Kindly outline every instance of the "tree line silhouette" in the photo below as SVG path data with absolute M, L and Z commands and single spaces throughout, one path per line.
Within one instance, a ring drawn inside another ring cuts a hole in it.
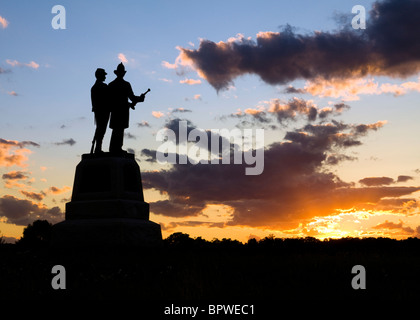
M 174 299 L 224 299 L 228 301 L 235 299 L 301 299 L 357 299 L 380 298 L 392 299 L 419 298 L 420 239 L 412 238 L 401 240 L 386 238 L 348 238 L 320 240 L 312 237 L 294 238 L 276 238 L 273 234 L 261 239 L 249 239 L 245 243 L 227 238 L 208 240 L 180 232 L 173 233 L 164 239 L 162 248 L 143 249 L 133 248 L 78 248 L 74 250 L 55 250 L 50 247 L 52 225 L 46 220 L 37 220 L 26 227 L 20 240 L 15 244 L 0 244 L 0 296 L 16 298 L 87 299 L 153 299 L 170 301 Z M 55 264 L 64 266 L 68 275 L 68 288 L 59 292 L 51 288 L 51 269 Z M 350 284 L 353 276 L 351 270 L 354 265 L 363 265 L 367 271 L 367 290 L 353 290 Z
M 201 249 L 254 250 L 266 250 L 297 251 L 342 250 L 346 251 L 351 250 L 399 250 L 405 248 L 420 248 L 420 239 L 412 237 L 402 240 L 383 237 L 376 237 L 360 238 L 348 237 L 335 239 L 329 238 L 322 240 L 313 237 L 277 238 L 272 234 L 260 239 L 251 238 L 244 243 L 237 240 L 228 238 L 207 240 L 200 237 L 192 238 L 188 233 L 176 232 L 163 239 L 163 248 L 196 250 Z M 17 247 L 34 248 L 48 247 L 50 245 L 52 230 L 52 224 L 45 220 L 37 220 L 25 228 L 22 236 L 16 243 Z M 6 244 L 0 236 L 0 244 Z

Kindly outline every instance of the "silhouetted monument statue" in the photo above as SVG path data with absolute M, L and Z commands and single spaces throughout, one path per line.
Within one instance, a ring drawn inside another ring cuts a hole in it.
M 110 127 L 112 130 L 112 134 L 110 144 L 110 152 L 117 153 L 125 152 L 122 150 L 124 134 L 124 130 L 129 127 L 129 111 L 130 107 L 134 108 L 134 105 L 139 102 L 143 102 L 145 98 L 145 93 L 139 96 L 135 96 L 132 89 L 131 84 L 123 79 L 126 72 L 124 66 L 121 62 L 114 71 L 116 79 L 109 83 L 108 87 L 112 105 L 111 114 Z M 132 100 L 130 105 L 128 99 Z
M 139 97 L 134 95 L 130 84 L 123 79 L 125 72 L 124 67 L 121 63 L 114 72 L 118 77 L 107 86 L 103 83 L 106 73 L 103 69 L 97 69 L 96 73 L 97 81 L 91 90 L 93 111 L 95 112 L 96 128 L 94 139 L 96 146 L 95 153 L 83 154 L 81 162 L 77 165 L 76 170 L 71 201 L 66 204 L 65 220 L 53 226 L 53 233 L 52 244 L 56 247 L 101 246 L 161 246 L 162 238 L 160 225 L 149 220 L 149 204 L 144 201 L 140 169 L 133 155 L 122 150 L 124 129 L 128 127 L 129 115 L 129 107 L 133 108 L 137 102 L 143 102 L 145 95 L 150 89 Z M 110 152 L 102 152 L 101 146 L 109 116 L 109 110 L 111 110 L 110 126 L 113 130 L 110 147 Z
M 107 84 L 104 83 L 107 74 L 104 69 L 98 68 L 95 73 L 96 80 L 95 84 L 91 87 L 91 93 L 92 111 L 94 113 L 96 128 L 92 145 L 91 152 L 99 153 L 103 152 L 102 149 L 102 144 L 103 140 L 109 120 L 111 108 Z

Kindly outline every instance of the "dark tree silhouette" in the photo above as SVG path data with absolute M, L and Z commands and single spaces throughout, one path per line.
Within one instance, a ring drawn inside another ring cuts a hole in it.
M 19 245 L 31 247 L 41 247 L 48 246 L 50 242 L 51 238 L 52 224 L 45 220 L 37 220 L 30 224 L 26 227 L 23 232 L 23 237 L 17 241 L 18 246 Z
M 194 240 L 187 234 L 181 232 L 177 232 L 172 234 L 163 241 L 168 245 L 172 247 L 181 247 L 181 248 L 190 246 L 193 244 Z

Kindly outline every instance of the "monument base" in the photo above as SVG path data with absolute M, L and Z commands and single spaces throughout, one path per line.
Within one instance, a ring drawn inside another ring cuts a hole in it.
M 108 199 L 106 200 L 76 201 L 73 201 L 66 203 L 66 211 L 65 216 L 66 220 L 83 219 L 123 218 L 136 219 L 149 220 L 149 204 L 145 202 L 141 201 L 121 199 Z
M 162 245 L 162 238 L 160 225 L 151 221 L 138 219 L 118 218 L 106 218 L 102 219 L 92 219 L 66 220 L 53 226 L 52 239 L 52 246 L 55 248 L 95 247 L 146 247 L 157 247 Z

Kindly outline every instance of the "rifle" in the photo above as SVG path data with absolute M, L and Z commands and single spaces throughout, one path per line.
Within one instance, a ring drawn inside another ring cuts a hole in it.
M 138 102 L 133 102 L 129 104 L 130 108 L 134 110 L 135 110 L 135 106 L 137 103 Z M 148 87 L 147 91 L 146 91 L 142 94 L 141 95 L 141 96 L 145 96 L 147 93 L 151 91 L 150 87 L 149 89 Z
M 93 139 L 91 148 L 90 153 L 93 154 L 95 143 L 95 136 L 94 139 Z

